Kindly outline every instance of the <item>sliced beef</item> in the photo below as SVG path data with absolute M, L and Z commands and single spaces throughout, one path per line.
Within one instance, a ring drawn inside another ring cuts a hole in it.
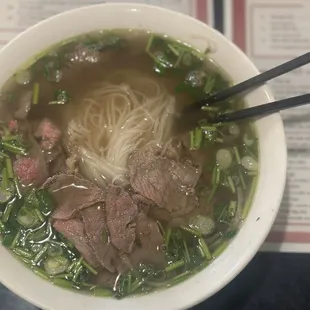
M 110 234 L 111 241 L 114 246 L 118 249 L 126 253 L 131 253 L 134 245 L 136 230 L 135 225 L 135 220 L 138 213 L 138 208 L 135 202 L 133 201 L 128 192 L 127 192 L 120 187 L 112 185 L 108 187 L 107 194 L 106 206 L 107 224 Z
M 69 220 L 58 220 L 54 221 L 53 226 L 58 232 L 62 234 L 70 241 L 74 244 L 76 248 L 81 254 L 87 262 L 96 268 L 101 265 L 97 258 L 91 246 L 84 227 L 84 223 L 80 220 L 76 219 L 71 219 Z
M 137 205 L 139 209 L 139 211 L 142 210 L 147 213 L 149 212 L 150 208 L 151 208 L 156 206 L 153 201 L 152 201 L 145 197 L 139 194 L 135 194 L 131 196 L 133 200 Z
M 131 155 L 128 161 L 129 173 L 131 185 L 135 191 L 153 201 L 159 208 L 164 208 L 170 212 L 172 216 L 178 216 L 189 213 L 198 205 L 198 199 L 194 189 L 201 174 L 201 168 L 195 164 L 189 153 L 182 145 L 173 146 L 172 144 L 163 149 L 156 145 L 149 143 L 144 147 Z
M 81 211 L 82 218 L 85 225 L 85 230 L 89 240 L 89 242 L 97 258 L 101 265 L 110 271 L 115 272 L 116 261 L 118 256 L 117 251 L 109 241 L 109 234 L 106 223 L 104 214 L 104 210 L 103 206 L 98 204 L 88 208 Z
M 105 195 L 104 191 L 89 181 L 78 177 L 74 175 L 60 174 L 54 176 L 50 178 L 44 183 L 43 187 L 48 189 L 54 198 L 57 204 L 57 207 L 51 216 L 55 219 L 59 219 L 64 220 L 68 219 L 73 218 L 76 212 L 90 207 L 99 202 L 105 202 Z
M 165 264 L 165 256 L 162 251 L 162 247 L 164 243 L 164 239 L 159 229 L 158 224 L 143 211 L 140 211 L 137 217 L 136 224 L 137 224 L 136 231 L 136 235 L 138 240 L 140 244 L 136 246 L 130 256 L 130 260 L 133 266 L 135 266 L 141 262 L 153 264 L 162 268 Z
M 39 186 L 47 179 L 48 175 L 47 168 L 45 162 L 40 160 L 40 158 L 26 157 L 20 157 L 14 161 L 13 169 L 15 174 L 18 178 L 20 182 L 23 186 L 29 186 L 31 185 L 36 187 Z
M 62 173 L 66 173 L 67 171 L 66 161 L 66 157 L 63 150 L 61 150 L 61 152 L 55 157 L 50 161 L 49 166 L 49 174 L 52 176 L 56 174 Z M 69 173 L 71 174 L 70 171 Z
M 17 119 L 26 119 L 27 116 L 30 110 L 31 106 L 33 92 L 31 91 L 25 91 L 21 96 L 18 101 L 18 105 L 14 114 L 14 117 Z
M 40 144 L 43 150 L 47 151 L 51 151 L 56 145 L 59 141 L 61 136 L 61 132 L 55 124 L 50 120 L 46 118 L 44 118 L 39 124 L 34 134 L 34 136 L 41 139 L 41 143 Z

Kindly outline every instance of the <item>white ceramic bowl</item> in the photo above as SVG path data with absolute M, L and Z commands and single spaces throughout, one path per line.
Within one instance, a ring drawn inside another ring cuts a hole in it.
M 275 114 L 257 121 L 256 125 L 259 139 L 260 157 L 260 177 L 251 210 L 241 230 L 225 252 L 207 268 L 188 280 L 174 287 L 155 293 L 136 298 L 128 298 L 120 301 L 109 299 L 97 298 L 65 290 L 55 286 L 37 276 L 12 257 L 4 247 L 0 246 L 1 267 L 0 272 L 0 281 L 10 289 L 30 302 L 44 309 L 63 310 L 100 310 L 104 309 L 123 310 L 131 309 L 140 310 L 166 310 L 186 309 L 204 300 L 219 290 L 234 278 L 246 265 L 256 253 L 266 237 L 271 227 L 279 207 L 285 183 L 286 169 L 286 145 L 282 121 L 279 115 Z M 219 33 L 201 22 L 185 15 L 160 8 L 138 4 L 102 4 L 69 11 L 46 20 L 30 28 L 11 41 L 0 53 L 0 86 L 4 83 L 19 67 L 33 56 L 53 44 L 83 33 L 105 28 L 138 28 L 168 35 L 181 40 L 203 51 L 209 41 L 215 49 L 212 57 L 236 83 L 259 73 L 248 58 L 233 44 Z M 245 98 L 249 106 L 253 106 L 272 101 L 273 97 L 269 89 L 264 86 L 254 91 Z

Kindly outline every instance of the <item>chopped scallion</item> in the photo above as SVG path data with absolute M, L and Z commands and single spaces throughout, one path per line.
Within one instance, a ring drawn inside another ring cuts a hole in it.
M 203 111 L 216 112 L 220 109 L 219 108 L 218 106 L 204 106 L 201 108 Z M 216 128 L 214 127 L 213 127 L 214 129 Z
M 164 237 L 164 241 L 167 247 L 169 244 L 172 230 L 170 229 L 172 228 L 168 228 L 166 232 Z
M 220 169 L 216 168 L 216 172 L 215 183 L 217 186 L 220 182 Z
M 15 135 L 12 135 L 8 134 L 10 135 L 5 135 L 2 137 L 2 141 L 15 141 L 19 139 L 19 137 Z M 7 155 L 6 157 L 8 157 Z
M 54 276 L 54 278 L 63 279 L 72 278 L 72 274 L 70 273 L 61 273 L 63 274 L 58 274 Z
M 98 287 L 96 287 L 92 289 L 93 295 L 97 297 L 109 297 L 113 296 L 113 292 L 110 290 L 104 288 Z
M 79 267 L 76 271 L 74 275 L 72 280 L 73 282 L 77 282 L 77 281 L 83 270 L 83 266 L 79 266 Z
M 38 104 L 39 100 L 39 95 L 40 87 L 39 83 L 35 83 L 33 87 L 33 91 L 32 102 L 34 105 Z
M 0 220 L 0 233 L 5 231 L 5 226 L 1 219 Z
M 45 244 L 43 248 L 37 253 L 33 261 L 35 262 L 33 263 L 38 263 L 42 258 L 45 254 L 48 249 L 49 245 L 47 244 Z
M 5 191 L 6 190 L 8 189 L 9 185 L 9 183 L 8 172 L 6 168 L 3 168 L 2 171 L 2 176 L 1 189 Z
M 209 77 L 206 82 L 204 87 L 203 91 L 208 94 L 212 92 L 213 89 L 215 84 L 215 80 L 214 76 L 209 76 Z
M 190 149 L 194 149 L 195 147 L 195 131 L 191 130 L 189 134 L 190 134 Z
M 182 260 L 175 262 L 168 265 L 165 269 L 166 272 L 170 272 L 183 266 L 185 262 L 183 261 L 185 260 Z
M 201 236 L 198 240 L 198 242 L 204 254 L 204 255 L 208 261 L 209 260 L 212 259 L 212 256 L 209 249 L 207 245 L 202 237 Z
M 198 150 L 200 148 L 202 141 L 202 129 L 198 127 L 196 128 L 195 129 L 195 133 L 194 142 L 195 140 L 194 145 L 194 149 Z
M 99 274 L 98 273 L 97 271 L 84 260 L 83 259 L 82 264 L 90 273 L 91 273 L 95 275 Z
M 142 280 L 138 279 L 136 280 L 134 280 L 136 281 L 132 283 L 134 284 L 132 284 L 130 293 L 133 293 L 141 287 L 145 282 L 145 281 L 143 278 Z
M 190 261 L 190 256 L 189 254 L 187 245 L 185 240 L 183 238 L 184 253 L 184 257 L 186 262 L 189 263 Z
M 13 248 L 14 248 L 18 245 L 21 234 L 21 230 L 18 230 L 18 232 L 16 234 L 10 247 Z
M 237 202 L 235 201 L 230 201 L 230 203 L 228 209 L 230 216 L 233 217 L 235 216 L 237 206 Z
M 246 186 L 243 174 L 240 169 L 239 171 L 238 174 L 239 172 L 239 176 L 241 183 L 242 187 L 245 191 L 246 187 Z
M 69 281 L 65 279 L 59 278 L 54 278 L 52 282 L 53 282 L 53 284 L 57 285 L 64 288 L 70 288 L 72 287 L 72 283 Z
M 40 210 L 36 208 L 35 210 L 34 208 L 34 211 L 37 217 L 40 221 L 41 223 L 45 222 L 45 219 L 43 215 Z
M 214 167 L 212 171 L 212 184 L 215 185 L 216 184 L 216 180 L 217 172 L 218 168 L 216 167 Z
M 28 251 L 24 249 L 20 248 L 14 248 L 14 250 L 13 251 L 18 255 L 28 259 L 32 259 L 33 255 Z
M 14 174 L 12 164 L 12 162 L 10 158 L 5 158 L 6 169 L 7 171 L 7 175 L 9 179 L 13 179 L 14 178 Z
M 74 268 L 76 264 L 76 261 L 73 261 L 69 266 L 67 269 L 67 272 L 71 272 Z
M 237 147 L 235 145 L 233 148 L 237 163 L 240 164 L 241 164 L 241 160 L 239 152 Z
M 1 150 L 0 152 L 0 158 L 8 158 L 9 156 L 3 152 Z
M 16 146 L 8 142 L 2 142 L 2 144 L 5 150 L 6 150 L 14 154 L 21 155 L 27 155 L 25 148 Z
M 11 203 L 9 203 L 7 204 L 2 216 L 2 220 L 4 223 L 8 222 L 10 216 L 13 208 L 13 204 Z
M 176 47 L 171 44 L 168 43 L 167 45 L 168 47 L 172 52 L 175 56 L 179 57 L 180 55 L 180 53 Z
M 187 226 L 181 226 L 180 228 L 183 230 L 188 232 L 195 236 L 200 236 L 202 235 L 201 232 L 198 231 Z
M 80 257 L 78 261 L 77 259 L 75 266 L 73 270 L 73 273 L 76 273 L 80 267 L 82 263 L 83 259 L 83 257 Z
M 233 194 L 237 191 L 236 190 L 235 185 L 231 176 L 228 176 L 227 179 L 229 186 Z

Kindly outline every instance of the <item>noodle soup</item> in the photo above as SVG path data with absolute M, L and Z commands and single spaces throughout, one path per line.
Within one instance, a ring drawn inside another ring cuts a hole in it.
M 64 42 L 42 53 L 6 82 L 1 91 L 1 190 L 0 229 L 2 243 L 38 275 L 58 286 L 86 291 L 97 296 L 113 296 L 118 298 L 145 293 L 175 285 L 206 267 L 224 251 L 249 211 L 258 173 L 258 145 L 251 123 L 213 124 L 204 121 L 196 128 L 184 134 L 175 133 L 173 129 L 175 117 L 184 107 L 209 94 L 228 87 L 231 81 L 208 59 L 208 51 L 199 51 L 169 37 L 138 30 L 113 30 L 93 32 Z M 243 107 L 242 101 L 236 99 L 202 108 L 211 115 Z

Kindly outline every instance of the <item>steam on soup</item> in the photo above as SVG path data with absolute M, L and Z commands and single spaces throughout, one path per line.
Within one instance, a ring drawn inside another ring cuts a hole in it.
M 208 55 L 172 39 L 143 31 L 115 30 L 87 34 L 61 44 L 42 54 L 6 82 L 1 93 L 1 132 L 0 155 L 1 166 L 0 211 L 0 228 L 2 244 L 37 274 L 56 285 L 88 291 L 95 295 L 120 297 L 148 292 L 179 283 L 208 265 L 221 254 L 237 231 L 240 223 L 247 215 L 256 183 L 258 150 L 255 135 L 249 123 L 214 125 L 202 122 L 199 128 L 185 134 L 175 135 L 171 129 L 177 112 L 185 106 L 209 93 L 228 87 L 230 81 L 207 59 Z M 243 105 L 237 100 L 203 108 L 211 114 L 238 108 Z

